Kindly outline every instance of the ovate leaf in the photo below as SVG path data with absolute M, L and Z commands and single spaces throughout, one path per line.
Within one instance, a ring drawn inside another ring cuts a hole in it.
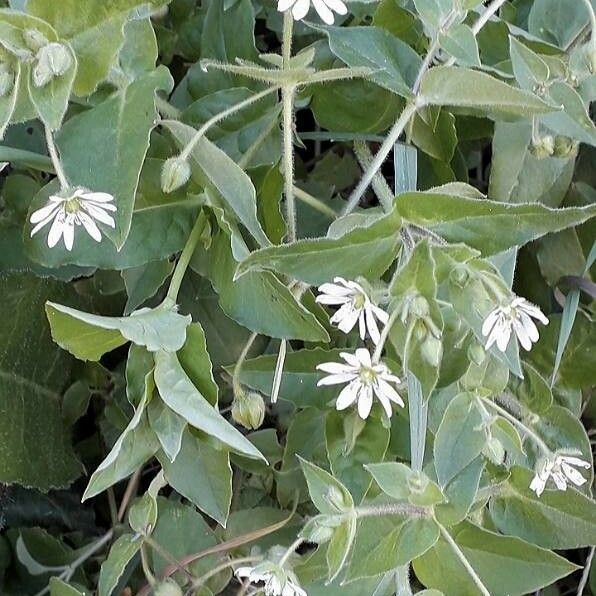
M 98 596 L 111 596 L 116 588 L 120 579 L 124 573 L 126 567 L 141 548 L 142 540 L 138 537 L 128 534 L 123 534 L 113 545 L 110 550 L 108 557 L 101 566 L 98 589 Z

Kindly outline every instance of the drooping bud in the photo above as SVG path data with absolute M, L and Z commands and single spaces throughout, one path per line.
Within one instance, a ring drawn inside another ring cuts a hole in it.
M 265 404 L 261 395 L 256 392 L 249 392 L 235 396 L 231 412 L 233 420 L 247 429 L 256 430 L 262 425 L 265 414 Z
M 153 592 L 155 596 L 183 596 L 183 591 L 174 580 L 168 578 L 161 582 L 160 582 L 153 587 Z
M 443 347 L 441 341 L 433 335 L 429 333 L 421 345 L 421 354 L 423 358 L 430 366 L 437 367 L 440 365 L 443 353 Z
M 555 137 L 555 140 L 553 156 L 562 158 L 566 158 L 570 157 L 577 152 L 578 146 L 577 141 L 565 136 L 559 135 Z
M 174 157 L 168 159 L 164 164 L 161 175 L 161 186 L 164 193 L 171 193 L 185 185 L 189 181 L 191 174 L 191 168 L 188 161 L 179 157 Z
M 424 318 L 428 316 L 430 311 L 429 304 L 427 300 L 424 296 L 418 295 L 411 301 L 410 308 L 410 314 L 414 317 L 419 319 Z
M 329 541 L 333 535 L 335 529 L 342 521 L 341 515 L 336 517 L 327 515 L 319 515 L 309 520 L 300 533 L 300 534 L 306 541 L 318 544 L 323 544 Z
M 487 441 L 484 447 L 482 452 L 489 460 L 498 465 L 502 464 L 505 458 L 505 450 L 500 440 L 496 438 L 491 436 Z
M 15 75 L 13 71 L 8 64 L 4 63 L 0 63 L 0 97 L 5 97 L 13 90 L 14 86 L 15 79 Z
M 538 159 L 543 159 L 547 157 L 552 156 L 555 148 L 555 143 L 554 139 L 552 135 L 545 135 L 532 143 L 530 146 L 530 151 L 532 155 Z
M 462 288 L 466 286 L 470 278 L 470 273 L 466 265 L 457 265 L 450 273 L 450 279 L 453 283 Z
M 25 29 L 23 32 L 23 38 L 27 47 L 36 53 L 43 47 L 49 44 L 49 40 L 42 33 L 36 29 Z
M 53 42 L 46 45 L 39 50 L 37 54 L 37 62 L 33 69 L 33 82 L 36 87 L 42 87 L 48 84 L 52 79 L 64 75 L 71 67 L 73 63 L 73 59 L 67 47 L 62 44 Z

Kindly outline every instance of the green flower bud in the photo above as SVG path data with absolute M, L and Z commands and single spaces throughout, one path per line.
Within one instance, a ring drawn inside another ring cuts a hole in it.
M 333 535 L 335 529 L 341 522 L 341 516 L 338 520 L 331 516 L 324 515 L 320 515 L 309 520 L 302 530 L 300 534 L 306 541 L 318 544 L 323 544 L 329 541 Z
M 450 273 L 450 280 L 455 284 L 462 288 L 466 286 L 470 278 L 470 274 L 468 268 L 464 265 L 457 265 Z
M 484 362 L 486 355 L 484 348 L 479 343 L 475 342 L 469 345 L 467 352 L 467 355 L 470 361 L 479 366 Z
M 232 417 L 234 421 L 246 428 L 254 430 L 259 428 L 263 423 L 265 412 L 265 404 L 261 394 L 254 392 L 249 392 L 245 394 L 235 396 L 231 412 Z
M 431 366 L 438 368 L 442 359 L 443 351 L 442 342 L 431 334 L 429 333 L 421 346 L 421 354 L 424 360 Z
M 183 596 L 183 592 L 176 582 L 169 578 L 161 582 L 160 582 L 153 587 L 153 592 L 155 596 Z
M 555 157 L 566 158 L 570 157 L 577 152 L 578 145 L 576 141 L 566 136 L 559 135 L 555 137 L 554 151 L 553 154 Z
M 428 316 L 430 311 L 429 303 L 424 296 L 418 295 L 411 302 L 409 308 L 410 315 L 416 318 L 424 318 Z
M 340 489 L 334 486 L 330 486 L 327 491 L 325 495 L 325 500 L 335 508 L 339 511 L 343 511 L 347 509 L 350 505 L 347 501 Z
M 189 181 L 191 174 L 191 169 L 188 161 L 179 157 L 174 157 L 168 159 L 164 164 L 161 175 L 161 186 L 164 193 L 171 193 L 185 185 Z
M 72 57 L 68 49 L 65 45 L 58 43 L 50 43 L 41 48 L 37 54 L 37 62 L 33 69 L 33 82 L 36 87 L 42 87 L 48 84 L 52 79 L 64 75 L 71 67 L 73 63 Z
M 546 135 L 531 144 L 530 149 L 531 154 L 538 159 L 543 159 L 553 155 L 555 146 L 555 142 L 552 135 Z
M 14 87 L 15 77 L 14 73 L 7 63 L 0 63 L 0 97 L 5 97 L 11 92 Z
M 49 44 L 49 40 L 39 31 L 35 29 L 25 29 L 23 32 L 23 38 L 26 44 L 33 52 L 37 52 L 43 47 Z
M 491 461 L 497 465 L 502 464 L 505 458 L 505 450 L 501 442 L 496 438 L 491 436 L 488 440 L 483 449 L 483 454 Z

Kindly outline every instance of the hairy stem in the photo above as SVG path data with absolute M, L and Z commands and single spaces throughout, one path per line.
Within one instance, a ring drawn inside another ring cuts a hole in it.
M 290 545 L 283 555 L 279 561 L 279 566 L 282 567 L 286 563 L 289 558 L 304 541 L 304 538 L 299 537 Z
M 242 367 L 251 348 L 258 335 L 257 333 L 252 333 L 246 343 L 238 359 L 234 368 L 232 381 L 234 394 L 235 397 L 241 395 L 243 391 L 239 380 Z
M 393 209 L 394 195 L 383 176 L 377 171 L 372 180 L 372 185 L 375 193 L 385 212 L 389 212 Z M 370 167 L 373 157 L 365 141 L 357 140 L 354 143 L 354 151 L 361 167 L 365 171 Z
M 337 213 L 330 207 L 318 199 L 314 197 L 302 189 L 294 186 L 294 193 L 296 198 L 333 220 L 337 217 Z
M 407 504 L 398 503 L 400 504 L 384 504 L 372 506 L 366 506 L 356 507 L 354 510 L 357 517 L 378 517 L 394 515 L 400 515 L 418 518 L 427 517 L 432 514 L 432 508 Z
M 46 125 L 44 125 L 46 142 L 51 159 L 62 190 L 66 190 L 70 188 L 70 184 L 67 178 L 60 160 L 51 129 Z

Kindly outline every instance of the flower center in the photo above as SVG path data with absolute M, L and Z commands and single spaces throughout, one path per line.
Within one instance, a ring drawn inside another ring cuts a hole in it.
M 376 371 L 374 369 L 366 367 L 361 367 L 359 372 L 360 380 L 363 384 L 370 385 L 376 381 L 377 375 Z
M 352 299 L 352 303 L 354 307 L 354 308 L 359 310 L 363 308 L 366 302 L 366 296 L 362 293 L 358 292 L 360 293 L 355 294 L 353 298 Z
M 67 200 L 64 205 L 64 210 L 66 214 L 73 214 L 77 213 L 80 209 L 80 201 L 76 198 L 72 198 Z

